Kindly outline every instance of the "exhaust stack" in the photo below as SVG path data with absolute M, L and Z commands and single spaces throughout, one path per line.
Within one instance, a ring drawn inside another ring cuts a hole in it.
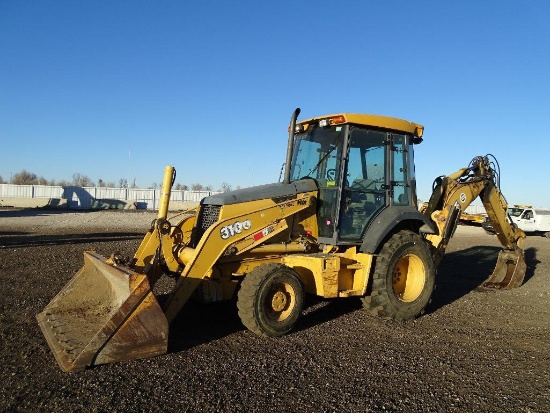
M 284 178 L 283 183 L 287 184 L 290 183 L 290 166 L 292 161 L 294 141 L 294 137 L 296 124 L 296 121 L 301 111 L 301 108 L 296 108 L 291 117 L 289 132 L 289 137 L 288 141 L 286 158 L 285 167 L 285 174 Z

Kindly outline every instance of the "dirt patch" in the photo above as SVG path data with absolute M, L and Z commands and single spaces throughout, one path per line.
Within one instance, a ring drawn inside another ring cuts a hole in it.
M 34 318 L 83 265 L 82 251 L 93 250 L 108 257 L 115 249 L 132 256 L 154 216 L 152 212 L 131 211 L 59 212 L 43 210 L 0 210 L 0 279 L 3 291 L 0 297 L 0 411 L 246 411 L 310 411 L 550 412 L 550 239 L 528 236 L 526 244 L 527 277 L 521 289 L 484 293 L 474 291 L 492 271 L 500 248 L 497 240 L 477 227 L 459 227 L 439 268 L 436 290 L 427 314 L 406 325 L 371 317 L 355 299 L 318 301 L 311 300 L 295 332 L 279 339 L 260 338 L 242 327 L 233 302 L 210 305 L 188 304 L 171 327 L 168 355 L 103 366 L 72 374 L 60 372 Z

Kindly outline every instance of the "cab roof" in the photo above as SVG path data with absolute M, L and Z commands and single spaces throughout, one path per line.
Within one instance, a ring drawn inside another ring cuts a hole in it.
M 419 124 L 401 119 L 377 115 L 367 114 L 341 113 L 312 118 L 297 122 L 297 124 L 304 125 L 308 125 L 312 123 L 317 123 L 322 120 L 326 119 L 330 125 L 345 124 L 355 124 L 359 125 L 370 126 L 402 132 L 413 135 L 418 138 L 422 138 L 424 127 Z

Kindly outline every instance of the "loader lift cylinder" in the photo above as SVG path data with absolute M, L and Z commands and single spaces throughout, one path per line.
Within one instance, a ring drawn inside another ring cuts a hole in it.
M 174 167 L 170 166 L 166 166 L 165 168 L 161 190 L 161 196 L 159 204 L 158 215 L 158 219 L 166 219 L 168 211 L 171 188 L 175 180 L 176 175 L 176 171 Z

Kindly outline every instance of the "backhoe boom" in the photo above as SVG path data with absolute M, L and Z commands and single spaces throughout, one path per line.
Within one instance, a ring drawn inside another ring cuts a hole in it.
M 488 155 L 475 157 L 467 168 L 463 168 L 449 176 L 439 177 L 435 180 L 432 195 L 424 212 L 434 223 L 438 230 L 436 234 L 425 234 L 426 239 L 431 243 L 436 264 L 441 260 L 450 239 L 454 233 L 460 214 L 479 196 L 497 235 L 498 239 L 503 247 L 492 275 L 486 280 L 483 286 L 489 288 L 496 288 L 509 289 L 517 287 L 523 282 L 526 266 L 523 249 L 523 242 L 526 234 L 507 218 L 507 204 L 498 186 L 498 174 L 493 167 Z

